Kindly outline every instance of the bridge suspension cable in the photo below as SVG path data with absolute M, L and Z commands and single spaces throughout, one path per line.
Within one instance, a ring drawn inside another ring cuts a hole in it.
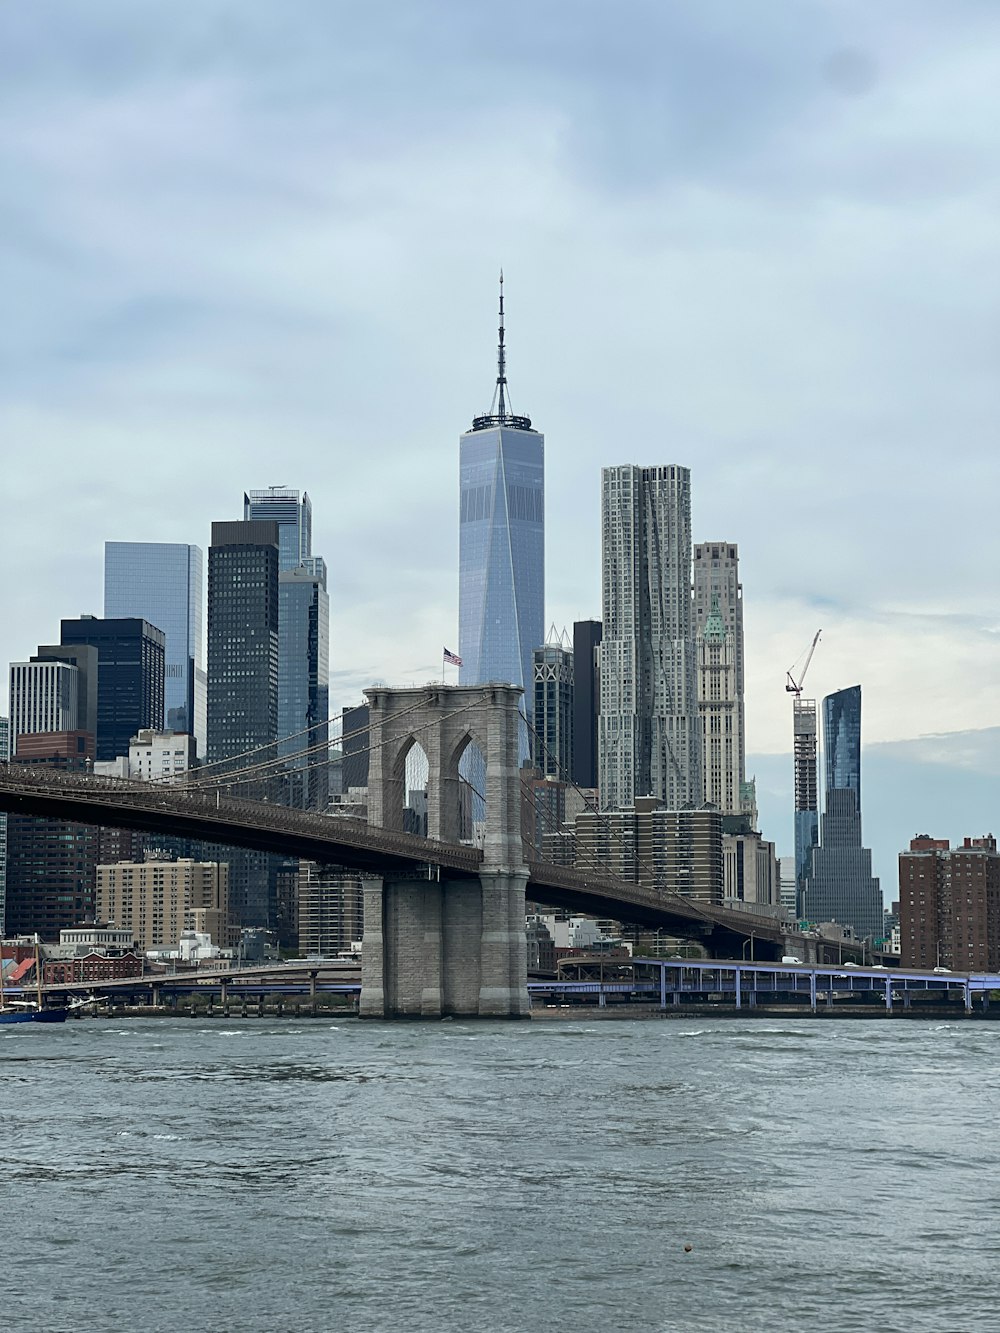
M 330 743 L 326 741 L 291 754 L 278 755 L 245 767 L 202 776 L 206 770 L 201 768 L 192 771 L 194 779 L 183 784 L 190 790 L 212 790 L 226 787 L 252 779 L 267 776 L 280 776 L 286 771 L 292 775 L 310 770 L 328 761 L 326 757 L 313 764 L 299 765 L 295 761 L 308 756 L 330 751 Z M 420 702 L 412 706 L 387 714 L 385 720 L 394 720 L 419 710 L 424 704 Z M 477 706 L 479 701 L 475 700 L 445 714 L 438 721 L 455 716 Z M 371 724 L 341 736 L 341 741 L 371 733 Z M 259 753 L 263 750 L 271 751 L 287 738 L 280 742 L 270 742 L 244 754 Z M 374 747 L 370 744 L 351 751 L 351 758 L 371 753 Z M 156 782 L 178 785 L 175 774 L 169 779 L 158 778 Z M 414 730 L 414 734 L 437 724 L 434 720 Z M 211 767 L 219 768 L 232 760 L 215 761 Z

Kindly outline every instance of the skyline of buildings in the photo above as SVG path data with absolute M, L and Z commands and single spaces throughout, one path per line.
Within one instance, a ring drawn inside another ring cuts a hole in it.
M 628 811 L 645 797 L 674 812 L 708 803 L 736 824 L 725 835 L 755 836 L 730 863 L 747 867 L 766 853 L 746 796 L 743 595 L 736 542 L 691 542 L 691 469 L 677 464 L 618 464 L 601 469 L 602 620 L 574 622 L 574 645 L 544 641 L 544 437 L 511 408 L 507 381 L 503 289 L 501 276 L 497 378 L 491 407 L 459 440 L 459 640 L 462 683 L 502 680 L 525 687 L 524 712 L 535 719 L 535 766 L 544 776 L 599 790 L 601 811 Z M 325 560 L 312 554 L 312 503 L 308 493 L 284 485 L 243 491 L 243 520 L 213 522 L 208 557 L 207 669 L 202 669 L 201 549 L 193 544 L 105 542 L 105 617 L 62 621 L 61 644 L 38 649 L 49 660 L 11 665 L 12 730 L 28 725 L 28 708 L 43 709 L 30 725 L 62 734 L 93 729 L 98 764 L 124 760 L 135 734 L 187 722 L 196 739 L 199 715 L 206 719 L 198 756 L 214 764 L 249 752 L 284 759 L 282 801 L 326 810 L 330 793 L 328 763 L 315 760 L 329 745 L 329 598 Z M 818 817 L 816 736 L 806 725 L 810 701 L 796 700 L 796 862 L 807 859 L 813 886 L 809 911 L 822 902 L 828 856 L 813 863 Z M 854 848 L 852 814 L 837 792 L 855 790 L 857 845 L 860 849 L 860 760 L 850 766 L 853 715 L 847 694 L 827 726 L 829 852 L 837 845 L 838 828 Z M 247 886 L 239 916 L 267 921 L 275 894 Z M 736 870 L 728 877 L 738 885 L 761 877 Z M 860 746 L 860 693 L 855 728 Z M 777 871 L 762 876 L 776 887 Z M 231 879 L 239 899 L 240 874 Z

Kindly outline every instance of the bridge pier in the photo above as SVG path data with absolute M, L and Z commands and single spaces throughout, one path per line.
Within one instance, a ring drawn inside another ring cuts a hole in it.
M 428 863 L 423 873 L 390 874 L 366 883 L 360 1016 L 381 1018 L 462 1016 L 513 1018 L 528 1017 L 525 889 L 528 879 L 522 839 L 519 752 L 521 688 L 493 684 L 486 686 L 433 686 L 399 690 L 379 688 L 366 691 L 370 709 L 369 822 L 391 830 L 401 828 L 407 754 L 418 738 L 427 757 Z M 456 842 L 462 834 L 460 760 L 474 741 L 486 762 L 482 865 L 477 875 L 462 875 L 433 862 L 433 841 Z
M 529 1016 L 524 909 L 526 873 L 483 872 L 477 879 L 443 880 L 388 879 L 366 883 L 360 1016 L 380 1018 L 403 1017 L 440 1018 L 444 1016 L 514 1018 Z

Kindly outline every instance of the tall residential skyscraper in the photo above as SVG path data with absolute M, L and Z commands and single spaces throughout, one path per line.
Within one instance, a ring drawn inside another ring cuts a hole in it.
M 827 791 L 838 790 L 853 791 L 857 808 L 861 810 L 861 687 L 855 686 L 838 691 L 824 699 L 824 761 Z
M 793 701 L 794 795 L 794 853 L 799 915 L 803 914 L 805 892 L 812 861 L 812 849 L 819 843 L 819 814 L 817 752 L 818 731 L 816 699 L 804 699 L 797 695 Z
M 883 906 L 879 880 L 871 875 L 871 851 L 862 846 L 860 794 L 861 722 L 861 691 L 859 685 L 829 695 L 823 700 L 824 742 L 828 783 L 819 847 L 813 849 L 811 866 L 805 889 L 804 915 L 812 922 L 835 921 L 852 926 L 858 938 L 876 938 L 881 935 Z
M 544 640 L 544 437 L 531 426 L 530 418 L 511 413 L 506 379 L 503 280 L 501 274 L 498 367 L 495 394 L 488 413 L 473 419 L 472 429 L 460 438 L 460 510 L 459 639 L 463 685 L 497 681 L 525 687 L 525 711 L 530 718 L 532 706 L 532 653 Z
M 571 779 L 579 787 L 593 789 L 597 787 L 597 744 L 599 704 L 599 671 L 598 660 L 602 631 L 601 621 L 596 620 L 574 622 L 573 631 L 574 681 L 573 746 L 573 768 Z
M 96 760 L 104 761 L 128 754 L 130 738 L 143 728 L 162 730 L 164 717 L 165 637 L 163 631 L 142 618 L 120 618 L 104 619 L 84 615 L 77 620 L 62 620 L 60 642 L 65 646 L 88 644 L 98 649 Z
M 724 628 L 727 647 L 713 656 L 726 657 L 725 711 L 730 723 L 721 730 L 725 738 L 724 749 L 728 756 L 726 772 L 709 793 L 708 758 L 704 758 L 706 773 L 705 799 L 715 802 L 721 789 L 733 793 L 732 799 L 737 802 L 725 813 L 735 813 L 739 811 L 738 796 L 740 786 L 745 780 L 745 678 L 742 586 L 740 582 L 738 548 L 735 543 L 717 541 L 696 544 L 693 551 L 693 584 L 695 633 L 701 637 L 713 612 Z M 721 703 L 721 696 L 711 701 L 705 689 L 714 692 L 721 680 L 710 686 L 709 682 L 718 676 L 719 661 L 707 675 L 703 670 L 702 655 L 699 645 L 699 704 L 703 725 L 709 720 L 706 708 L 710 702 Z M 717 642 L 718 623 L 715 619 L 713 633 Z
M 602 469 L 602 532 L 603 635 L 600 651 L 599 783 L 602 809 L 624 809 L 633 805 L 637 797 L 652 795 L 674 810 L 702 800 L 702 785 L 691 569 L 690 470 L 677 464 L 651 467 L 624 465 Z
M 709 614 L 697 631 L 698 681 L 698 704 L 702 741 L 703 799 L 717 807 L 724 815 L 739 815 L 741 811 L 740 701 L 738 697 L 734 640 L 721 615 L 718 598 L 713 596 Z
M 204 756 L 206 744 L 206 678 L 204 666 L 202 601 L 204 589 L 203 552 L 197 545 L 172 543 L 106 541 L 105 546 L 104 585 L 104 614 L 106 618 L 142 618 L 161 629 L 165 637 L 164 723 L 169 730 L 194 735 L 200 756 Z
M 574 656 L 565 633 L 560 637 L 553 626 L 547 643 L 533 652 L 534 730 L 534 767 L 547 777 L 568 781 L 571 772 L 574 741 L 573 724 L 574 690 Z
M 274 521 L 278 527 L 279 555 L 279 572 L 299 568 L 312 554 L 312 505 L 307 493 L 281 486 L 272 486 L 265 489 L 252 489 L 244 493 L 244 521 Z

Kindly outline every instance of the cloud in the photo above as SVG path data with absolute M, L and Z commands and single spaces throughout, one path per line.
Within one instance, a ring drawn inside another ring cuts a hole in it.
M 2 537 L 7 589 L 0 653 L 17 660 L 51 637 L 58 618 L 101 608 L 101 545 L 106 538 L 207 542 L 211 520 L 238 516 L 243 488 L 279 482 L 308 489 L 315 504 L 315 549 L 329 560 L 337 707 L 374 678 L 409 679 L 457 636 L 457 437 L 492 393 L 496 268 L 506 268 L 512 394 L 547 435 L 547 621 L 599 615 L 599 469 L 614 462 L 683 462 L 693 467 L 695 538 L 739 541 L 746 599 L 749 733 L 754 751 L 785 750 L 790 730 L 783 672 L 823 625 L 810 683 L 818 693 L 860 680 L 870 742 L 981 728 L 1000 720 L 996 669 L 996 427 L 1000 398 L 992 353 L 1000 276 L 994 134 L 1000 102 L 990 58 L 1000 32 L 995 6 L 960 0 L 943 9 L 929 0 L 713 6 L 511 0 L 499 26 L 492 11 L 447 0 L 414 7 L 384 0 L 360 7 L 301 0 L 293 13 L 259 0 L 205 0 L 196 7 L 135 6 L 130 0 L 62 0 L 0 12 L 0 222 L 8 242 L 0 268 L 9 317 L 0 329 L 0 428 L 9 501 Z M 934 791 L 954 771 L 923 764 Z

